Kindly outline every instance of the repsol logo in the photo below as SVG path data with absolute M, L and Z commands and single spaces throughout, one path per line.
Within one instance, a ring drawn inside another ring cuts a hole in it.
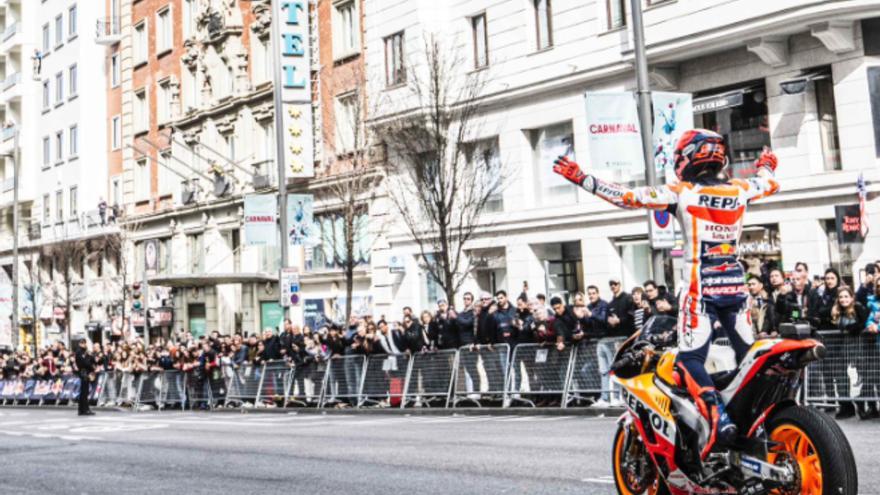
M 629 409 L 634 412 L 637 416 L 641 416 L 641 412 L 647 412 L 653 430 L 665 438 L 672 439 L 671 427 L 668 421 L 662 416 L 649 407 L 636 396 L 624 388 L 622 392 L 623 399 Z
M 715 209 L 734 210 L 739 207 L 739 197 L 729 197 L 705 195 L 700 195 L 698 201 L 697 205 Z

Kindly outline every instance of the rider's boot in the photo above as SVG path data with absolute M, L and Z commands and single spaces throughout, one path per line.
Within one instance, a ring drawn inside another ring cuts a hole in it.
M 709 410 L 713 421 L 717 416 L 717 438 L 716 445 L 721 446 L 729 446 L 735 442 L 737 435 L 737 426 L 726 413 L 724 401 L 716 390 L 708 390 L 701 393 L 700 397 L 706 405 Z

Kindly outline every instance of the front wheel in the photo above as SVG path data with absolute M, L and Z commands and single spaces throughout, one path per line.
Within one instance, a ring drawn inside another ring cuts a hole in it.
M 770 441 L 778 443 L 768 455 L 768 462 L 780 465 L 788 465 L 794 468 L 795 481 L 791 486 L 778 492 L 783 495 L 801 494 L 806 495 L 855 495 L 858 491 L 858 484 L 855 460 L 848 440 L 836 422 L 828 415 L 816 409 L 799 406 L 792 406 L 781 411 L 768 420 L 767 429 Z
M 618 428 L 614 438 L 612 455 L 612 466 L 615 484 L 620 495 L 667 495 L 669 492 L 664 482 L 658 474 L 656 468 L 641 439 L 636 429 L 631 426 L 621 424 Z M 629 439 L 625 433 L 629 427 Z

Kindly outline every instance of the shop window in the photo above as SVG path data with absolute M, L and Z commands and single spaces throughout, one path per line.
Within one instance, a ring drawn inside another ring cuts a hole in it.
M 542 205 L 557 205 L 574 203 L 577 199 L 577 189 L 558 174 L 553 173 L 551 164 L 559 155 L 567 155 L 570 159 L 575 160 L 573 130 L 571 121 L 531 131 L 533 154 L 537 204 Z
M 770 224 L 766 225 L 757 225 L 745 227 L 737 245 L 739 259 L 744 264 L 748 273 L 756 275 L 766 276 L 771 268 L 782 266 L 780 232 L 777 224 Z
M 499 149 L 498 137 L 494 137 L 467 144 L 463 147 L 465 152 L 465 156 L 469 164 L 474 167 L 481 167 L 490 170 L 488 177 L 496 179 L 493 184 L 487 184 L 487 189 L 494 189 L 493 193 L 487 200 L 481 211 L 484 213 L 493 213 L 503 211 L 503 191 L 499 182 L 503 173 Z
M 771 145 L 768 118 L 767 98 L 763 81 L 759 81 L 697 94 L 694 100 L 694 119 L 696 127 L 712 130 L 724 136 L 727 143 L 730 162 L 729 170 L 732 176 L 742 178 L 754 176 L 756 171 L 753 164 L 765 147 Z
M 306 261 L 306 268 L 310 271 L 317 271 L 341 269 L 346 257 L 344 217 L 338 213 L 329 213 L 316 216 L 314 220 L 314 230 L 320 240 L 320 244 L 311 249 L 311 258 Z M 365 212 L 357 215 L 352 231 L 354 242 L 353 250 L 355 265 L 365 265 L 370 263 L 370 251 L 372 243 L 368 230 L 369 217 Z

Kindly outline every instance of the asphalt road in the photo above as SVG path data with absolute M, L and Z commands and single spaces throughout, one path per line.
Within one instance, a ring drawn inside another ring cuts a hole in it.
M 610 445 L 615 425 L 613 419 L 566 416 L 373 416 L 367 415 L 155 413 L 103 412 L 94 417 L 78 418 L 73 410 L 0 410 L 0 492 L 13 494 L 242 493 L 374 494 L 378 493 L 461 494 L 537 493 L 615 494 L 610 475 Z M 880 470 L 874 468 L 880 422 L 867 423 L 849 420 L 843 423 L 859 464 L 860 494 L 880 494 Z

